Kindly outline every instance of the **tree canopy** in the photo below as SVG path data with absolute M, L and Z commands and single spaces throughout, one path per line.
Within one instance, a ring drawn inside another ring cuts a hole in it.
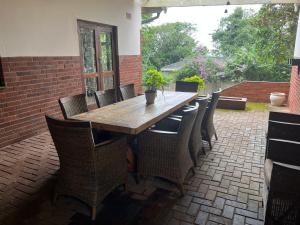
M 196 42 L 192 36 L 196 29 L 193 24 L 188 23 L 184 23 L 178 22 L 176 23 L 169 23 L 158 26 L 144 26 L 142 29 L 142 44 L 143 66 L 148 68 L 153 67 L 159 69 L 164 66 L 177 62 L 187 57 L 192 55 L 196 46 Z
M 294 46 L 297 26 L 298 14 L 295 12 L 292 4 L 266 4 L 256 13 L 238 7 L 232 14 L 227 17 L 222 19 L 218 29 L 214 32 L 212 36 L 216 49 L 215 54 L 225 57 L 228 61 L 225 70 L 225 76 L 234 80 L 244 80 L 242 79 L 252 80 L 285 81 L 289 79 L 290 69 L 287 64 L 289 58 L 293 56 Z

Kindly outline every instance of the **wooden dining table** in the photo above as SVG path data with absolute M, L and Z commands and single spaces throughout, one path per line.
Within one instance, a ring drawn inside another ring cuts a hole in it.
M 146 103 L 145 95 L 138 96 L 124 101 L 119 102 L 100 108 L 92 110 L 88 112 L 76 115 L 70 118 L 75 120 L 86 121 L 91 121 L 93 127 L 108 131 L 132 135 L 136 135 L 142 132 L 173 112 L 197 98 L 198 94 L 196 93 L 186 92 L 158 91 L 154 104 L 148 105 Z

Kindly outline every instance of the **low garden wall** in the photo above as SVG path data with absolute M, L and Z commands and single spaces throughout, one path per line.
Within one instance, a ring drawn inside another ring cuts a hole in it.
M 290 87 L 290 83 L 288 82 L 275 82 L 253 81 L 245 81 L 243 82 L 223 90 L 221 93 L 222 96 L 240 97 L 244 97 L 248 99 L 248 101 L 253 102 L 270 102 L 269 96 L 270 97 L 270 92 L 282 92 L 287 94 L 288 97 Z

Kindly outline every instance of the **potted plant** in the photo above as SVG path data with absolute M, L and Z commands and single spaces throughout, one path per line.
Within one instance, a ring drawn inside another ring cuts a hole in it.
M 205 87 L 205 80 L 198 75 L 192 75 L 194 76 L 187 77 L 183 79 L 182 80 L 182 81 L 189 82 L 193 82 L 198 83 L 198 92 L 200 89 L 204 89 Z
M 167 83 L 162 73 L 154 69 L 149 69 L 146 73 L 143 79 L 143 87 L 144 85 L 146 89 L 145 92 L 146 101 L 147 105 L 152 104 L 153 104 L 156 97 L 157 91 L 157 89 L 162 88 Z

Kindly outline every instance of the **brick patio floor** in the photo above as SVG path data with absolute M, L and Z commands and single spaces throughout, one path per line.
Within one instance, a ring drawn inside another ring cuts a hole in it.
M 55 206 L 51 204 L 51 193 L 55 180 L 55 174 L 59 166 L 58 158 L 48 132 L 0 149 L 0 225 L 23 224 L 37 225 L 55 224 L 59 225 L 76 224 L 111 224 L 176 225 L 207 224 L 211 225 L 220 224 L 250 225 L 263 224 L 262 194 L 264 149 L 265 145 L 265 136 L 267 121 L 267 112 L 245 112 L 217 111 L 215 121 L 219 140 L 214 142 L 213 149 L 200 158 L 200 165 L 196 169 L 196 175 L 187 179 L 185 186 L 186 194 L 184 198 L 179 198 L 175 187 L 167 182 L 153 179 L 142 181 L 138 186 L 130 178 L 129 193 L 123 193 L 117 191 L 108 198 L 100 208 L 96 223 L 89 222 L 89 212 L 86 206 L 71 198 L 60 198 Z M 111 210 L 113 215 L 108 214 Z

